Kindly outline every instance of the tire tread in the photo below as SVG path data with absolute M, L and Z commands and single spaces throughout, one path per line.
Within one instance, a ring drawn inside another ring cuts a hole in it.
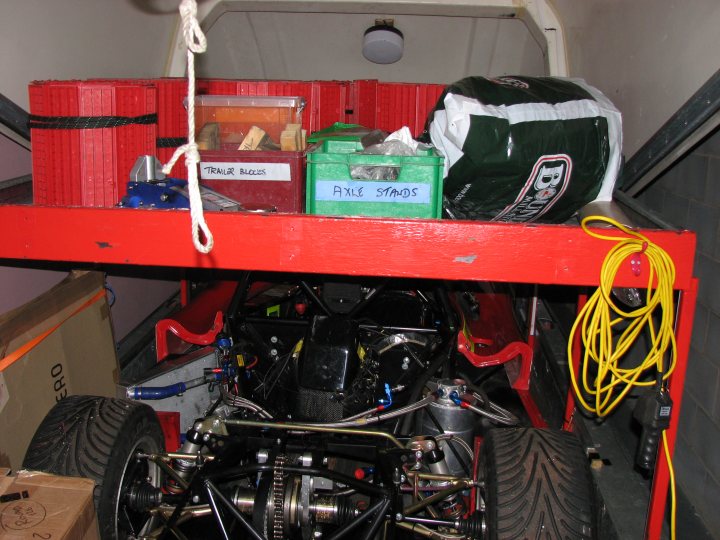
M 30 443 L 23 462 L 23 468 L 61 475 L 86 477 L 95 480 L 93 496 L 100 526 L 101 538 L 106 540 L 115 538 L 114 510 L 118 487 L 117 483 L 134 438 L 142 434 L 149 434 L 162 449 L 163 438 L 162 431 L 154 411 L 147 405 L 126 400 L 95 396 L 68 396 L 56 404 L 42 421 Z
M 594 539 L 592 480 L 582 447 L 575 436 L 566 432 L 528 428 L 506 428 L 491 430 L 483 443 L 483 456 L 491 538 L 509 540 L 530 538 L 541 539 Z

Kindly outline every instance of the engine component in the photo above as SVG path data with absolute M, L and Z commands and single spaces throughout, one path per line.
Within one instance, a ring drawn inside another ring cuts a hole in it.
M 518 421 L 469 381 L 478 380 L 478 368 L 468 366 L 468 375 L 462 374 L 456 339 L 458 323 L 444 288 L 393 290 L 391 280 L 349 285 L 297 280 L 294 275 L 292 283 L 268 284 L 244 280 L 224 330 L 231 338 L 218 337 L 217 350 L 205 349 L 160 364 L 143 385 L 170 387 L 180 382 L 196 379 L 209 382 L 172 399 L 192 398 L 185 412 L 189 429 L 179 452 L 165 452 L 154 442 L 160 427 L 138 433 L 132 430 L 117 435 L 115 447 L 130 449 L 117 464 L 109 453 L 106 471 L 127 471 L 111 488 L 120 522 L 121 538 L 251 538 L 255 540 L 296 540 L 421 537 L 471 540 L 500 534 L 496 509 L 513 510 L 512 501 L 492 485 L 486 463 L 484 473 L 472 447 L 477 430 Z M 516 472 L 503 456 L 516 451 L 510 438 L 488 437 L 486 457 L 499 472 L 496 481 L 508 486 Z M 104 433 L 89 444 L 66 443 L 76 460 L 94 459 L 94 443 L 104 441 Z M 540 451 L 535 434 L 508 431 L 533 451 Z M 64 401 L 50 417 L 70 425 Z M 58 441 L 57 421 L 41 440 Z M 129 400 L 126 411 L 148 411 L 148 407 Z M 92 398 L 92 404 L 118 405 L 115 400 Z M 585 462 L 574 458 L 580 474 Z M 503 451 L 501 464 L 492 448 Z M 102 540 L 119 540 L 116 533 Z M 150 401 L 156 407 L 166 400 Z
M 348 389 L 358 369 L 359 361 L 358 352 L 358 325 L 356 321 L 339 317 L 316 316 L 312 320 L 308 334 L 304 344 L 303 354 L 300 363 L 299 383 L 302 387 L 329 392 L 343 392 Z
M 441 379 L 435 383 L 438 399 L 428 405 L 418 417 L 416 432 L 432 436 L 441 435 L 451 435 L 455 438 L 461 439 L 471 447 L 476 433 L 477 416 L 470 411 L 457 405 L 450 396 L 455 394 L 460 396 L 464 396 L 467 401 L 474 401 L 473 397 L 467 393 L 464 379 Z M 470 459 L 468 455 L 451 451 L 448 441 L 439 441 L 439 447 L 445 454 L 445 458 L 449 471 L 453 474 L 464 474 Z M 458 455 L 462 457 L 464 464 L 459 460 Z M 427 386 L 433 387 L 432 380 Z
M 275 460 L 270 493 L 265 502 L 264 514 L 268 532 L 272 531 L 272 539 L 292 538 L 298 530 L 305 540 L 312 538 L 317 525 L 342 525 L 353 519 L 359 513 L 353 506 L 348 496 L 320 492 L 317 486 L 323 486 L 323 478 L 306 475 L 286 475 L 285 468 L 288 462 L 288 455 L 278 455 Z M 257 502 L 262 503 L 263 499 L 257 497 L 257 490 L 249 487 L 236 487 L 231 496 L 232 503 L 242 514 L 251 515 L 255 514 Z
M 295 412 L 296 417 L 302 420 L 333 421 L 341 419 L 345 412 L 344 401 L 348 394 L 360 366 L 358 335 L 358 326 L 356 321 L 338 316 L 314 316 L 304 342 L 302 354 L 298 366 L 298 396 Z

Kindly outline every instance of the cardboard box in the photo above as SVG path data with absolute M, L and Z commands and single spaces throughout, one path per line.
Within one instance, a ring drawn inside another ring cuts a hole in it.
M 104 291 L 104 275 L 99 272 L 71 272 L 65 280 L 25 305 L 0 316 L 0 433 L 4 434 L 0 439 L 0 467 L 20 468 L 28 445 L 41 421 L 56 402 L 68 395 L 83 394 L 114 397 L 116 392 L 117 360 L 108 304 Z
M 94 481 L 83 478 L 64 477 L 28 471 L 21 471 L 15 476 L 10 476 L 7 469 L 0 469 L 0 537 L 7 540 L 34 539 L 73 540 L 99 540 L 99 530 L 93 500 Z

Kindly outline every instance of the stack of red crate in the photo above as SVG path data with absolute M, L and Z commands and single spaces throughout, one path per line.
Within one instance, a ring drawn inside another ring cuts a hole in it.
M 156 155 L 162 164 L 168 162 L 176 148 L 185 142 L 187 137 L 187 81 L 183 78 L 159 78 L 161 79 L 65 81 L 45 81 L 32 83 L 29 90 L 31 115 L 47 117 L 137 117 L 157 113 L 156 123 L 97 128 L 32 129 L 33 165 L 33 199 L 36 204 L 70 206 L 76 205 L 108 207 L 116 205 L 125 193 L 129 172 L 139 155 Z M 342 81 L 280 81 L 201 79 L 196 82 L 196 94 L 222 95 L 297 96 L 305 98 L 306 104 L 302 122 L 303 128 L 309 133 L 328 127 L 336 122 L 354 123 L 391 132 L 407 125 L 415 137 L 422 133 L 427 117 L 444 89 L 444 84 L 385 83 L 374 80 Z M 173 168 L 171 176 L 184 179 L 188 176 L 183 158 Z
M 37 205 L 111 207 L 125 194 L 125 186 L 131 169 L 138 156 L 155 153 L 157 130 L 156 120 L 149 123 L 135 123 L 136 119 L 148 120 L 148 116 L 157 114 L 157 90 L 155 86 L 135 81 L 46 81 L 33 83 L 29 86 L 33 172 L 33 200 Z M 112 127 L 83 127 L 105 119 L 110 123 L 116 121 L 128 124 Z
M 435 84 L 395 83 L 386 83 L 375 80 L 357 80 L 352 83 L 351 101 L 349 109 L 353 111 L 350 117 L 351 122 L 365 126 L 392 132 L 406 126 L 410 129 L 411 133 L 416 137 L 422 134 L 428 115 L 437 103 L 439 97 L 445 89 L 445 85 Z

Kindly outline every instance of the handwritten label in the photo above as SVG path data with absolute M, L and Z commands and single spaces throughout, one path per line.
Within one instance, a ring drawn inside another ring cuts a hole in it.
M 38 502 L 24 500 L 7 505 L 2 511 L 0 515 L 0 523 L 5 530 L 13 530 L 18 531 L 32 528 L 43 522 L 46 516 L 46 511 L 43 505 Z
M 291 171 L 289 163 L 250 163 L 228 162 L 200 162 L 200 175 L 203 180 L 247 180 L 280 181 L 287 182 L 291 181 Z
M 382 202 L 428 204 L 431 199 L 430 185 L 418 183 L 401 183 L 393 182 L 324 180 L 316 182 L 316 188 L 315 201 L 370 202 Z

